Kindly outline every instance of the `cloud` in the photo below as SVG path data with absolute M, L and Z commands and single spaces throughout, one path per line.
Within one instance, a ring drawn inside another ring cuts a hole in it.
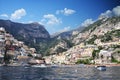
M 0 16 L 3 17 L 7 18 L 10 17 L 6 14 L 1 14 Z
M 35 21 L 29 21 L 26 23 L 33 23 Z
M 14 20 L 21 19 L 22 17 L 26 15 L 26 13 L 25 9 L 22 8 L 15 11 L 15 12 L 11 14 L 11 18 L 9 19 Z
M 116 16 L 120 16 L 120 6 L 116 6 L 118 7 L 113 8 L 113 10 L 112 10 L 114 15 Z
M 112 16 L 113 16 L 112 11 L 108 10 L 105 12 L 100 14 L 99 19 L 108 18 Z
M 64 8 L 64 10 L 58 10 L 57 9 L 56 14 L 63 14 L 67 16 L 75 13 L 77 11 L 70 9 Z
M 63 32 L 69 31 L 71 27 L 69 26 L 65 27 L 64 28 L 62 31 Z
M 96 21 L 94 21 L 91 19 L 87 19 L 80 25 L 86 27 L 95 22 Z
M 120 16 L 120 6 L 118 6 L 112 9 L 113 10 L 108 10 L 105 12 L 100 14 L 99 18 L 98 19 L 108 18 L 114 16 Z
M 70 30 L 71 27 L 69 26 L 65 27 L 61 30 L 57 32 L 62 33 Z
M 48 15 L 44 15 L 43 18 L 39 23 L 50 26 L 53 25 L 51 26 L 56 25 L 61 23 L 63 22 L 54 15 L 52 14 L 46 14 Z

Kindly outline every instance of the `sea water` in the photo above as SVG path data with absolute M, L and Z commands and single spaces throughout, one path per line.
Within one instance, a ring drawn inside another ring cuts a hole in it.
M 107 67 L 106 71 L 100 71 L 98 70 L 94 67 L 86 67 L 74 66 L 70 66 L 54 67 L 43 67 L 45 68 L 39 67 L 13 67 L 5 66 L 1 66 L 0 69 L 0 80 L 120 80 L 120 67 Z

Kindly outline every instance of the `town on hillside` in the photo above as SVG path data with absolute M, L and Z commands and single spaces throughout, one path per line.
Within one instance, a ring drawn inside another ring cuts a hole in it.
M 33 65 L 40 64 L 44 63 L 44 59 L 42 58 L 41 54 L 37 54 L 36 51 L 36 49 L 35 48 L 31 48 L 24 44 L 24 42 L 20 41 L 19 41 L 16 39 L 2 27 L 0 27 L 0 65 L 5 65 L 18 66 Z
M 97 64 L 107 64 L 105 65 L 119 64 L 120 62 L 120 18 L 118 17 L 114 17 L 110 18 L 104 18 L 95 22 L 84 29 L 83 30 L 82 32 L 77 31 L 77 30 L 72 32 L 71 42 L 75 44 L 70 48 L 65 51 L 55 54 L 50 55 L 45 57 L 46 61 L 46 63 L 51 64 Z M 56 48 L 59 49 L 59 47 L 66 49 L 66 43 L 62 41 L 54 47 L 51 48 L 51 52 L 55 50 Z

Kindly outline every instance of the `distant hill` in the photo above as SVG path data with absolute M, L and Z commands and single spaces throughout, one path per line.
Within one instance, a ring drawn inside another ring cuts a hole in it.
M 51 38 L 60 37 L 64 39 L 70 39 L 71 36 L 72 38 L 73 33 L 76 32 L 80 33 L 85 27 L 79 26 L 81 27 L 79 27 L 76 29 L 71 30 L 69 31 L 61 32 L 57 32 L 51 35 Z

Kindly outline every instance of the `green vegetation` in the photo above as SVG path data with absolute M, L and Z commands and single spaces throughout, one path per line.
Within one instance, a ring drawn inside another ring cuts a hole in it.
M 114 17 L 110 18 L 107 20 L 114 24 L 118 23 L 119 21 L 120 23 L 120 17 Z
M 106 42 L 112 40 L 112 35 L 108 32 L 101 37 L 101 42 Z
M 116 49 L 116 48 L 120 48 L 120 45 L 112 45 L 109 47 Z
M 98 58 L 98 52 L 99 54 L 100 50 L 93 50 L 92 54 L 92 58 L 95 59 L 97 56 Z
M 76 63 L 77 64 L 90 64 L 90 59 L 87 59 L 83 60 L 79 59 Z
M 57 53 L 61 53 L 65 51 L 66 51 L 68 50 L 61 47 L 58 47 L 56 51 Z
M 107 31 L 109 32 L 105 33 L 105 35 L 101 36 L 101 42 L 106 42 L 114 39 L 112 38 L 114 37 L 119 38 L 120 36 L 120 29 L 116 29 L 118 30 Z
M 92 59 L 95 59 L 97 57 L 98 59 L 98 54 L 100 51 L 100 50 L 104 49 L 100 46 L 98 46 L 98 50 L 93 50 L 92 55 Z
M 117 60 L 112 56 L 111 62 L 116 63 L 120 63 L 120 61 Z
M 118 30 L 113 30 L 110 32 L 108 33 L 111 35 L 119 38 L 120 36 L 120 29 L 116 29 Z
M 97 35 L 93 35 L 92 38 L 85 42 L 88 44 L 94 44 L 94 42 L 97 38 Z
M 99 20 L 94 23 L 90 25 L 84 29 L 83 30 L 82 32 L 89 31 L 91 29 L 90 33 L 91 32 L 93 31 L 97 28 L 96 27 L 101 25 L 102 24 L 102 20 Z
M 72 41 L 65 39 L 63 39 L 67 44 L 69 48 L 73 47 L 74 46 L 74 42 L 73 44 Z
M 118 53 L 120 53 L 120 50 L 117 50 L 119 51 L 115 51 Z
M 66 39 L 58 39 L 54 38 L 54 40 L 53 38 L 49 44 L 48 44 L 44 53 L 44 55 L 49 56 L 47 55 L 51 55 L 50 50 L 50 48 L 54 48 L 55 46 L 61 42 L 66 43 L 67 44 L 67 48 L 69 48 L 75 45 L 70 41 Z M 59 47 L 56 49 L 56 53 L 51 53 L 53 54 L 60 53 L 68 50 L 65 48 Z
M 26 56 L 33 57 L 32 54 L 28 53 L 28 55 Z

